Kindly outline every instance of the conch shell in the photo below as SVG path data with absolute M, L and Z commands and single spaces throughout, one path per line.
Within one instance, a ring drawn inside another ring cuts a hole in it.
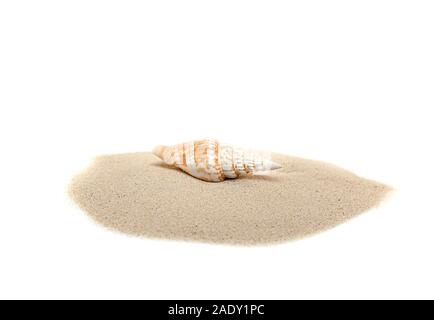
M 165 146 L 158 146 L 153 150 L 153 154 L 163 160 L 166 164 L 174 166 L 199 179 L 212 182 L 220 182 L 228 178 L 232 179 L 241 176 L 263 171 L 267 171 L 281 168 L 280 165 L 272 161 L 270 157 L 263 153 L 255 152 L 225 144 L 221 144 L 217 141 L 212 139 L 206 139 L 184 143 L 169 147 Z

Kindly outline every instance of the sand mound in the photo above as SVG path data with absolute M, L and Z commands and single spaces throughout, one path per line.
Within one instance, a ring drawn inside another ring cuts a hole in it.
M 361 178 L 352 173 L 325 163 L 280 155 L 272 157 L 284 167 L 265 176 L 255 176 L 215 183 L 205 182 L 194 178 L 178 170 L 165 165 L 150 153 L 133 153 L 98 157 L 84 172 L 75 177 L 71 183 L 69 192 L 74 201 L 95 220 L 105 226 L 125 233 L 155 238 L 163 238 L 237 244 L 260 244 L 295 239 L 333 227 L 375 206 L 385 197 L 389 188 L 379 183 Z

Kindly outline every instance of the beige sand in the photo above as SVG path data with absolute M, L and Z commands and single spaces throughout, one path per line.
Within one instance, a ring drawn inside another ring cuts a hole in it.
M 95 220 L 105 226 L 125 233 L 155 238 L 177 239 L 236 244 L 257 244 L 283 241 L 303 237 L 335 226 L 375 206 L 385 197 L 389 188 L 379 183 L 361 178 L 347 171 L 325 163 L 275 154 L 273 158 L 282 165 L 282 169 L 271 172 L 268 176 L 256 176 L 216 183 L 204 182 L 163 164 L 150 153 L 134 153 L 115 155 L 101 156 L 84 172 L 75 177 L 70 186 L 70 194 L 77 204 Z

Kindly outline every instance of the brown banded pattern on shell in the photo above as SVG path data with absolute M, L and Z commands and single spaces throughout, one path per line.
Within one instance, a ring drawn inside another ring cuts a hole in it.
M 207 181 L 220 182 L 227 178 L 236 178 L 242 175 L 252 174 L 259 171 L 266 171 L 280 168 L 280 165 L 272 162 L 270 158 L 260 153 L 250 151 L 229 145 L 225 144 L 220 144 L 217 140 L 211 139 L 206 139 L 179 144 L 171 147 L 159 146 L 154 149 L 153 153 L 166 163 L 177 167 L 189 174 L 199 179 Z

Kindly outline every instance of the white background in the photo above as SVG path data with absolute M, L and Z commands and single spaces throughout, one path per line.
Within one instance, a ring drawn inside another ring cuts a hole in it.
M 429 1 L 1 1 L 0 6 L 0 128 L 1 137 L 0 178 L 0 298 L 174 298 L 178 299 L 235 298 L 434 298 L 433 122 L 434 92 L 434 3 Z M 133 238 L 107 230 L 95 224 L 69 200 L 66 190 L 70 178 L 98 154 L 147 151 L 157 144 L 177 143 L 203 137 L 214 137 L 225 142 L 332 162 L 364 176 L 390 184 L 397 190 L 382 206 L 327 232 L 300 241 L 265 247 L 239 247 Z

